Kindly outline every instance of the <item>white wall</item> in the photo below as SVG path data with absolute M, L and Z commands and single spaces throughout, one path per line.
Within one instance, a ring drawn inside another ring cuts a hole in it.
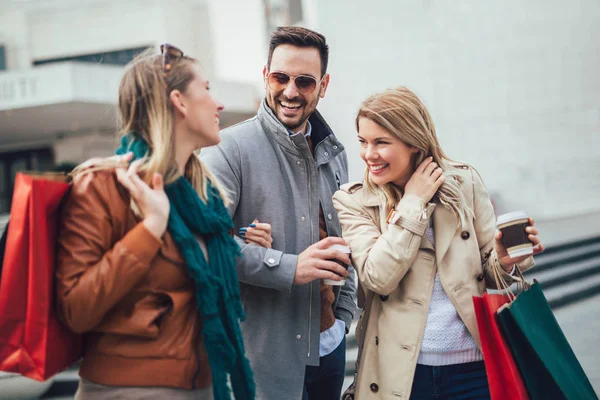
M 330 0 L 318 3 L 318 28 L 327 38 L 330 45 L 330 63 L 331 83 L 321 108 L 346 145 L 351 163 L 351 179 L 361 179 L 363 171 L 353 121 L 360 103 L 367 95 L 391 86 L 406 85 L 422 97 L 432 113 L 443 148 L 450 157 L 476 165 L 501 210 L 527 209 L 541 220 L 600 211 L 600 103 L 600 3 L 595 0 L 506 1 L 502 2 L 467 0 L 461 2 L 392 0 Z
M 116 0 L 53 0 L 21 1 L 1 0 L 5 2 L 0 13 L 0 43 L 7 47 L 6 55 L 9 69 L 26 69 L 31 67 L 33 61 L 112 51 L 138 47 L 155 46 L 165 42 L 173 44 L 183 49 L 185 53 L 200 59 L 206 70 L 210 73 L 214 72 L 213 60 L 210 56 L 213 46 L 209 20 L 207 2 L 203 0 L 133 0 L 125 2 Z
M 215 70 L 214 43 L 214 37 L 212 33 L 213 26 L 210 21 L 208 3 L 201 0 L 157 0 L 157 9 L 161 17 L 161 22 L 164 27 L 164 36 L 161 38 L 157 38 L 157 44 L 165 42 L 172 44 L 182 49 L 184 53 L 198 59 L 201 63 L 204 69 L 211 78 L 216 78 Z
M 31 42 L 31 55 L 33 60 L 56 58 L 124 49 L 134 47 L 141 47 L 154 44 L 153 41 L 165 36 L 165 31 L 159 7 L 155 7 L 153 2 L 138 0 L 132 0 L 125 2 L 112 1 L 100 2 L 83 2 L 78 5 L 71 5 L 65 2 L 50 9 L 39 7 L 28 12 L 28 23 L 30 28 Z
M 218 68 L 215 73 L 219 78 L 225 80 L 249 82 L 254 83 L 258 89 L 262 88 L 262 69 L 267 60 L 268 42 L 264 12 L 263 0 L 207 0 L 209 7 L 209 17 L 212 29 L 213 49 L 212 55 Z

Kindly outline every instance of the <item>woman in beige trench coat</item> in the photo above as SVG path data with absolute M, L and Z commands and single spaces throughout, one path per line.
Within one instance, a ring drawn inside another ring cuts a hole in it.
M 424 105 L 416 95 L 406 88 L 388 90 L 370 97 L 362 104 L 356 120 L 362 158 L 367 166 L 364 183 L 345 184 L 334 196 L 334 204 L 338 212 L 345 239 L 351 247 L 353 260 L 362 288 L 371 306 L 368 321 L 360 319 L 357 336 L 364 335 L 364 345 L 358 371 L 356 394 L 357 400 L 380 399 L 489 399 L 489 391 L 472 301 L 472 296 L 480 296 L 487 288 L 494 288 L 492 268 L 498 268 L 508 283 L 512 282 L 516 264 L 523 271 L 533 267 L 533 256 L 510 258 L 501 242 L 501 232 L 496 232 L 494 211 L 488 194 L 477 172 L 469 165 L 451 162 L 440 147 L 432 120 Z M 526 231 L 536 254 L 544 250 L 532 219 Z

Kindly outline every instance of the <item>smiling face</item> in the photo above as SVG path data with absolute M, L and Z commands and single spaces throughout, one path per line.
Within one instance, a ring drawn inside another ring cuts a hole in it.
M 321 59 L 318 49 L 313 47 L 298 47 L 284 43 L 274 49 L 269 70 L 265 65 L 263 72 L 267 103 L 278 119 L 285 127 L 295 132 L 303 131 L 307 120 L 316 109 L 319 99 L 324 97 L 329 81 L 328 73 L 321 80 Z M 269 73 L 282 73 L 292 77 L 285 88 L 277 90 L 272 89 L 269 84 Z M 317 83 L 313 92 L 302 88 L 298 88 L 294 78 L 299 75 L 314 78 Z
M 358 138 L 361 146 L 360 155 L 365 162 L 368 170 L 371 181 L 376 185 L 382 186 L 388 183 L 392 183 L 399 187 L 403 188 L 406 184 L 414 171 L 413 164 L 413 156 L 420 151 L 417 148 L 409 146 L 382 127 L 368 118 L 361 117 L 358 122 Z

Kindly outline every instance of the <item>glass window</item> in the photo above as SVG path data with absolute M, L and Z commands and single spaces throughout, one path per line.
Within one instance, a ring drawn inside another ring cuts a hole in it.
M 6 69 L 5 48 L 4 46 L 0 46 L 0 71 Z
M 132 60 L 135 56 L 144 51 L 148 47 L 140 47 L 138 48 L 134 48 L 115 51 L 83 55 L 42 60 L 36 60 L 32 63 L 35 65 L 40 65 L 68 61 L 74 61 L 113 65 L 125 65 Z

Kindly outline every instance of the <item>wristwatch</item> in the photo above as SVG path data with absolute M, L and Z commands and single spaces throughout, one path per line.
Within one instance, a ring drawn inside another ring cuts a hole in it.
M 391 210 L 388 215 L 386 221 L 389 224 L 396 224 L 401 217 L 401 215 L 395 208 Z

